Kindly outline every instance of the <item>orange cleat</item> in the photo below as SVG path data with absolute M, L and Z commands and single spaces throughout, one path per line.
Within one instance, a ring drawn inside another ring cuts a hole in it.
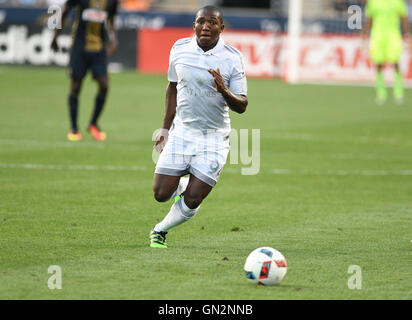
M 93 125 L 89 125 L 88 130 L 89 133 L 91 133 L 94 139 L 100 141 L 105 141 L 107 136 L 105 132 L 99 130 L 97 126 Z
M 68 140 L 71 141 L 80 141 L 82 139 L 82 135 L 79 133 L 81 132 L 73 133 L 73 131 L 69 131 L 69 133 L 67 135 Z

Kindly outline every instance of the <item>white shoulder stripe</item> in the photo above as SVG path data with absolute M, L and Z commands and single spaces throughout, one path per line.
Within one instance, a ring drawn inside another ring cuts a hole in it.
M 190 43 L 190 42 L 192 38 L 188 37 L 189 38 L 183 38 L 178 40 L 174 43 L 173 47 L 175 47 L 186 44 Z
M 239 56 L 242 56 L 242 54 L 239 50 L 232 46 L 227 44 L 226 43 L 224 47 L 226 47 L 224 48 L 231 52 Z

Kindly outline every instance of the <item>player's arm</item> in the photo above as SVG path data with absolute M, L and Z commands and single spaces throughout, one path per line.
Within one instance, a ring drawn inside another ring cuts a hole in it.
M 368 39 L 372 24 L 372 18 L 368 17 L 366 17 L 366 21 L 364 26 L 361 32 L 362 48 L 365 49 L 368 47 Z
M 410 30 L 410 26 L 407 16 L 402 16 L 401 18 L 402 24 L 404 35 L 406 38 L 410 38 L 411 35 Z
M 107 19 L 107 29 L 109 41 L 109 43 L 107 51 L 109 56 L 113 54 L 117 47 L 117 41 L 115 29 L 114 18 L 117 13 L 117 11 L 118 1 L 116 1 Z
M 372 23 L 372 18 L 368 17 L 366 17 L 366 21 L 361 33 L 363 39 L 366 39 L 364 38 L 368 37 L 369 33 L 371 29 Z
M 177 82 L 169 82 L 166 92 L 165 112 L 163 121 L 162 128 L 157 135 L 155 140 L 155 144 L 154 148 L 159 152 L 162 152 L 163 149 L 168 137 L 168 132 L 173 122 L 176 113 L 177 103 Z
M 371 30 L 373 21 L 372 20 L 373 17 L 375 12 L 374 8 L 373 3 L 372 3 L 368 1 L 365 6 L 364 8 L 365 22 L 362 29 L 361 34 L 363 40 L 364 38 L 364 40 L 368 37 Z
M 70 12 L 73 7 L 72 1 L 68 0 L 70 1 L 67 1 L 64 7 L 61 17 L 61 24 L 62 28 L 56 28 L 54 31 L 54 33 L 51 44 L 51 49 L 54 51 L 58 51 L 57 37 L 58 37 L 60 33 L 66 22 L 68 16 Z
M 213 76 L 216 86 L 217 91 L 221 93 L 224 98 L 230 109 L 238 113 L 244 113 L 248 104 L 247 96 L 243 95 L 238 95 L 234 94 L 228 89 L 224 83 L 222 76 L 221 76 L 219 68 L 216 69 L 218 70 L 208 69 L 208 72 Z
M 174 117 L 175 117 L 177 105 L 177 82 L 169 82 L 166 92 L 165 112 L 163 122 L 162 128 L 169 130 L 173 122 Z
M 111 17 L 111 19 L 109 18 L 107 22 L 107 28 L 109 40 L 108 48 L 107 51 L 109 56 L 113 54 L 117 47 L 117 41 L 115 32 L 114 21 L 114 17 Z

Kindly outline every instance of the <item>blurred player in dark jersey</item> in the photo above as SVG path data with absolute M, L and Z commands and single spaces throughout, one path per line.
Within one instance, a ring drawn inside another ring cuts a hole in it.
M 115 51 L 117 44 L 114 27 L 114 17 L 117 12 L 118 4 L 118 0 L 68 0 L 65 5 L 62 15 L 62 21 L 61 25 L 63 26 L 70 11 L 74 8 L 74 19 L 72 27 L 72 43 L 70 55 L 69 70 L 71 81 L 71 85 L 69 97 L 69 107 L 71 123 L 71 129 L 67 136 L 70 141 L 79 141 L 82 137 L 77 124 L 78 106 L 79 95 L 81 88 L 83 79 L 89 69 L 91 70 L 93 77 L 98 84 L 98 92 L 96 96 L 94 110 L 87 129 L 92 135 L 95 140 L 104 141 L 107 135 L 99 129 L 97 122 L 102 112 L 105 102 L 108 90 L 107 57 Z M 55 29 L 54 35 L 51 45 L 52 50 L 58 51 L 58 43 L 57 39 L 61 29 Z

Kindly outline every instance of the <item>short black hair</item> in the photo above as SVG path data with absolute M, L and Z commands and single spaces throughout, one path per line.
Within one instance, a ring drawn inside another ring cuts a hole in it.
M 201 11 L 210 12 L 214 12 L 218 13 L 220 19 L 223 24 L 223 12 L 217 7 L 212 5 L 208 5 L 199 9 L 196 13 L 195 18 Z

